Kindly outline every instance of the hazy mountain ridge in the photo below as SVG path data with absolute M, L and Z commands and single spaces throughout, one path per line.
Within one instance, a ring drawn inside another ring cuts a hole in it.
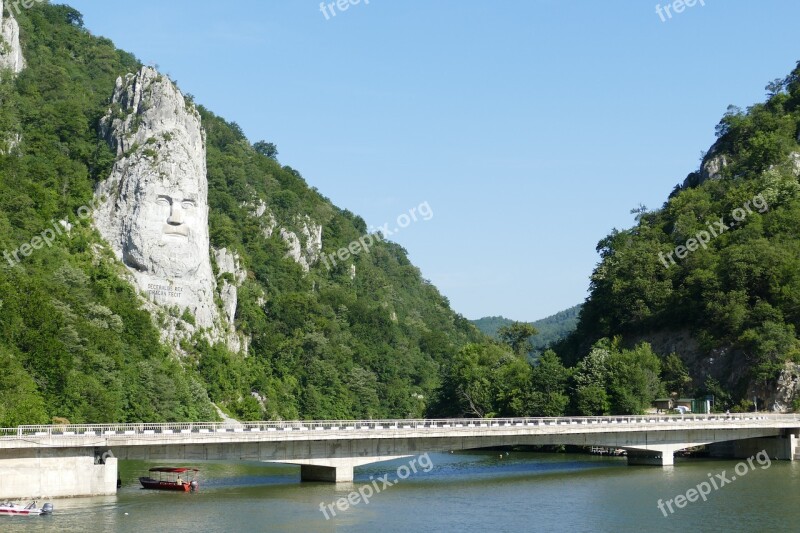
M 534 353 L 540 353 L 550 345 L 562 340 L 574 331 L 577 326 L 578 316 L 582 305 L 579 304 L 550 316 L 530 323 L 539 333 L 530 338 Z M 494 317 L 485 317 L 471 321 L 479 330 L 490 337 L 497 338 L 497 333 L 500 328 L 512 324 L 514 320 L 499 316 Z

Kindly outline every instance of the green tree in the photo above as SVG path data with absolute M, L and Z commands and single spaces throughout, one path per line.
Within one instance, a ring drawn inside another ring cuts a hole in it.
M 660 379 L 661 362 L 648 343 L 641 343 L 631 350 L 624 350 L 612 352 L 607 360 L 608 376 L 608 388 L 611 401 L 612 414 L 642 414 L 650 407 L 652 402 L 662 391 Z
M 565 367 L 556 353 L 551 350 L 546 350 L 536 362 L 531 371 L 531 387 L 530 416 L 563 416 L 570 401 L 567 392 L 567 387 L 570 376 L 570 370 Z
M 443 384 L 444 391 L 443 396 L 453 403 L 454 414 L 481 417 L 508 416 L 519 416 L 527 414 L 529 402 L 531 368 L 527 362 L 498 345 L 473 343 L 462 348 L 453 358 Z
M 675 394 L 679 397 L 684 397 L 688 391 L 692 381 L 691 377 L 688 370 L 680 357 L 676 354 L 672 353 L 665 358 L 662 367 L 662 380 L 667 393 L 670 394 Z
M 274 143 L 270 143 L 262 140 L 254 143 L 253 147 L 258 153 L 267 157 L 271 159 L 277 159 L 278 153 L 277 147 Z
M 510 325 L 501 327 L 498 331 L 498 336 L 500 340 L 509 346 L 516 355 L 523 356 L 531 352 L 533 348 L 530 338 L 538 333 L 535 327 L 530 324 L 522 322 L 514 322 Z
M 594 415 L 604 415 L 610 413 L 610 404 L 607 392 L 607 387 L 609 375 L 608 361 L 613 345 L 608 339 L 601 339 L 593 347 L 589 354 L 576 365 L 572 378 L 573 400 L 573 409 L 577 414 L 589 416 Z

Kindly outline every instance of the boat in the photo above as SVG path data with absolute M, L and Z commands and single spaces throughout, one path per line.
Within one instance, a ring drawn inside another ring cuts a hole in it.
M 179 491 L 186 492 L 195 491 L 198 487 L 198 483 L 197 479 L 199 470 L 195 468 L 177 467 L 156 467 L 148 469 L 151 475 L 147 477 L 140 477 L 139 480 L 143 488 L 157 490 Z M 158 474 L 158 480 L 153 476 Z
M 28 516 L 43 515 L 50 515 L 53 511 L 53 505 L 50 503 L 45 503 L 42 508 L 37 508 L 35 501 L 30 502 L 28 505 L 24 506 L 8 501 L 4 502 L 0 502 L 0 515 Z

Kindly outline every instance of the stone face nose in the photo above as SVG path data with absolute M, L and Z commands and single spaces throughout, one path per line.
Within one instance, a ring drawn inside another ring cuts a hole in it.
M 170 215 L 167 221 L 170 225 L 178 226 L 184 224 L 183 215 L 183 209 L 180 203 L 173 201 L 171 204 Z

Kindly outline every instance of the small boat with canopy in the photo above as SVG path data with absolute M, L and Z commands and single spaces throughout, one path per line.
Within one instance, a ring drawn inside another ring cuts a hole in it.
M 198 474 L 199 470 L 195 468 L 179 467 L 155 467 L 149 469 L 150 476 L 138 478 L 144 489 L 165 490 L 189 492 L 197 490 L 198 486 Z

